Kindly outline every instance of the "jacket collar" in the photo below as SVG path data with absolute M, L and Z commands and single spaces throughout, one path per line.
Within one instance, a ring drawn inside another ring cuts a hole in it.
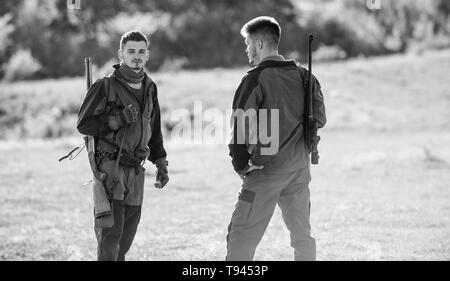
M 248 73 L 252 72 L 258 69 L 262 69 L 268 67 L 276 67 L 293 66 L 297 66 L 296 62 L 293 60 L 285 60 L 283 56 L 279 55 L 274 55 L 276 56 L 270 56 L 265 58 L 256 66 L 248 71 Z
M 285 58 L 281 55 L 272 55 L 274 56 L 269 56 L 264 58 L 260 63 L 260 64 L 265 61 L 285 61 Z

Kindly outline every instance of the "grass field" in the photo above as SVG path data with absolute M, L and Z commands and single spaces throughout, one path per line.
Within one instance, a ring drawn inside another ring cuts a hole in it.
M 450 260 L 450 82 L 447 77 L 450 70 L 450 50 L 414 56 L 396 56 L 318 65 L 314 68 L 324 90 L 329 123 L 320 133 L 323 140 L 320 145 L 321 164 L 312 168 L 311 194 L 313 235 L 317 241 L 317 259 L 322 260 Z M 90 179 L 90 174 L 85 151 L 73 161 L 60 163 L 56 160 L 71 148 L 81 143 L 81 138 L 75 136 L 58 139 L 13 141 L 8 139 L 0 143 L 0 260 L 93 260 L 96 256 L 96 244 L 93 228 L 91 186 L 81 186 Z M 225 145 L 178 145 L 166 139 L 171 180 L 164 190 L 153 189 L 154 168 L 147 163 L 146 187 L 142 218 L 136 238 L 127 258 L 133 260 L 224 260 L 226 246 L 225 239 L 227 227 L 241 183 L 233 172 Z M 201 100 L 208 106 L 225 110 L 230 106 L 233 93 L 245 69 L 190 71 L 174 73 L 158 73 L 152 76 L 159 85 L 160 102 L 165 109 L 165 119 L 176 108 L 191 106 L 194 100 Z M 24 110 L 40 115 L 37 104 L 55 108 L 73 107 L 84 94 L 73 89 L 84 87 L 81 79 L 65 79 L 57 81 L 25 82 L 0 86 L 0 97 L 5 101 L 15 101 L 20 108 L 20 101 L 30 103 Z M 290 260 L 294 256 L 278 208 L 255 255 L 255 260 Z M 62 88 L 69 92 L 64 99 L 57 97 Z M 51 97 L 51 102 L 46 102 L 45 97 Z

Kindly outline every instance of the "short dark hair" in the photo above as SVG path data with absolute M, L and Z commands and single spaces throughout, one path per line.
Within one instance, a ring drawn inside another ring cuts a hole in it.
M 247 35 L 252 35 L 259 34 L 266 38 L 270 40 L 277 46 L 278 46 L 280 39 L 281 34 L 281 30 L 280 26 L 276 20 L 272 17 L 265 16 L 261 16 L 253 19 L 248 22 L 243 26 L 241 30 L 241 34 L 243 37 L 247 37 Z
M 129 41 L 143 41 L 145 42 L 147 47 L 149 46 L 149 42 L 147 38 L 143 33 L 139 31 L 133 30 L 134 31 L 129 31 L 122 35 L 120 42 L 120 48 L 122 49 L 125 44 Z

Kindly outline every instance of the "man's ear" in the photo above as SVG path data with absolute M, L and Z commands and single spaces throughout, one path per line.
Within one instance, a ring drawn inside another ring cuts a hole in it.
M 260 49 L 264 48 L 263 47 L 263 41 L 259 39 L 258 39 L 256 43 L 256 46 Z
M 122 51 L 120 48 L 118 51 L 118 57 L 120 61 L 123 61 L 123 56 Z

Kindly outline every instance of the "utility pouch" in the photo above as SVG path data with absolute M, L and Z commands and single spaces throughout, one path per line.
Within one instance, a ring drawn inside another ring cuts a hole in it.
M 136 167 L 140 165 L 143 160 L 142 158 L 139 158 L 127 153 L 122 153 L 120 157 L 120 159 L 119 163 L 121 166 L 128 167 Z

